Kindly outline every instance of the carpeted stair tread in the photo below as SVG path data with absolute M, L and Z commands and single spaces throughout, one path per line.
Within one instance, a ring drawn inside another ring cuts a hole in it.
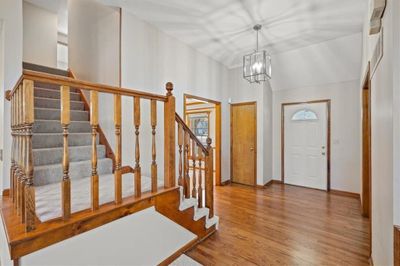
M 39 148 L 43 148 L 62 147 L 63 145 L 63 133 L 37 133 L 33 134 L 32 141 L 33 149 Z M 86 146 L 91 145 L 91 137 L 92 139 L 91 133 L 70 133 L 68 136 L 68 147 L 75 146 Z M 99 138 L 97 135 L 97 144 L 99 140 Z
M 36 133 L 62 133 L 63 130 L 62 127 L 60 120 L 35 120 L 35 122 L 33 126 L 33 132 Z M 71 121 L 70 125 L 69 125 L 68 129 L 70 133 L 87 133 L 91 132 L 91 128 L 90 123 L 89 121 Z
M 63 147 L 58 147 L 56 148 L 51 148 L 33 149 L 34 166 L 57 164 L 62 162 L 63 154 Z M 91 156 L 92 146 L 73 146 L 69 148 L 69 158 L 70 162 L 82 161 L 91 160 Z M 106 158 L 106 150 L 104 145 L 97 145 L 97 155 L 98 159 Z
M 60 103 L 60 99 L 53 99 L 49 98 L 35 97 L 34 99 L 34 103 L 35 107 L 42 108 L 60 109 L 61 107 Z M 84 103 L 81 101 L 72 101 L 71 99 L 70 104 L 70 109 L 73 110 L 84 110 Z
M 52 164 L 48 165 L 44 165 L 35 167 L 34 176 L 34 185 L 39 186 L 53 183 L 61 181 L 63 175 L 62 164 Z M 72 179 L 79 179 L 91 176 L 91 160 L 85 160 L 87 161 L 70 162 L 69 173 L 69 177 Z M 108 158 L 103 158 L 98 160 L 97 167 L 97 171 L 99 175 L 110 174 L 112 173 L 112 160 Z
M 40 120 L 60 120 L 60 109 L 48 108 L 39 108 L 35 106 L 35 119 Z M 89 112 L 87 111 L 75 110 L 71 110 L 70 115 L 71 117 L 71 121 L 88 121 L 89 116 Z
M 58 90 L 49 89 L 41 88 L 35 88 L 34 92 L 34 96 L 37 97 L 47 98 L 56 99 L 60 99 L 60 91 Z M 80 94 L 75 92 L 70 92 L 70 100 L 73 101 L 81 101 Z

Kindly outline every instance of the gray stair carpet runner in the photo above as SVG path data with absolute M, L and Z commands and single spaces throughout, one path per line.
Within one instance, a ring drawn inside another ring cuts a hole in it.
M 63 140 L 62 127 L 60 121 L 60 94 L 59 87 L 54 85 L 42 83 L 35 83 L 34 95 L 35 111 L 35 122 L 33 128 L 33 136 L 32 140 L 34 161 L 34 185 L 40 186 L 58 182 L 61 182 L 63 174 L 62 166 L 63 150 Z M 68 141 L 69 147 L 69 158 L 70 162 L 69 175 L 71 179 L 77 179 L 91 177 L 91 129 L 89 121 L 89 113 L 84 110 L 84 104 L 80 97 L 79 90 L 71 88 L 70 96 L 71 118 L 71 122 L 68 129 L 69 131 Z M 98 161 L 98 175 L 112 174 L 112 160 L 106 157 L 106 153 L 104 145 L 97 145 Z

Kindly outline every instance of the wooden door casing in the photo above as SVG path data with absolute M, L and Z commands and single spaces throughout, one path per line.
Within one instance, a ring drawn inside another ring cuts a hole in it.
M 256 175 L 257 145 L 257 107 L 256 102 L 247 102 L 243 103 L 231 104 L 231 178 L 232 182 L 237 183 L 254 186 L 256 185 Z

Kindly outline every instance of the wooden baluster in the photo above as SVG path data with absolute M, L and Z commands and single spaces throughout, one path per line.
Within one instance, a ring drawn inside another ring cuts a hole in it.
M 91 180 L 91 209 L 96 211 L 99 207 L 99 178 L 97 170 L 97 140 L 98 118 L 98 92 L 91 90 L 90 93 L 90 123 L 92 130 L 92 146 L 91 163 L 92 167 Z
M 27 151 L 26 142 L 26 131 L 24 125 L 21 131 L 21 146 L 22 144 L 21 152 L 22 150 L 21 157 L 21 174 L 19 188 L 20 186 L 20 213 L 21 223 L 25 223 L 25 192 L 26 166 L 26 155 Z
M 71 186 L 69 174 L 69 161 L 68 138 L 68 127 L 70 123 L 70 88 L 67 86 L 60 86 L 61 94 L 61 123 L 63 130 L 63 156 L 62 165 L 63 169 L 62 188 L 62 218 L 65 220 L 69 219 L 71 212 Z
M 115 185 L 115 203 L 119 205 L 122 201 L 122 186 L 121 163 L 121 156 L 122 152 L 121 147 L 121 95 L 115 93 L 114 98 L 114 117 L 115 129 L 116 141 L 115 160 L 115 164 L 116 164 L 114 173 Z
M 15 98 L 16 97 L 12 96 L 11 101 L 11 133 L 12 137 L 11 152 L 11 158 L 10 177 L 10 197 L 13 202 L 15 198 L 14 195 L 15 190 L 14 185 L 15 164 L 15 114 L 14 110 L 15 106 Z
M 183 137 L 184 133 L 183 130 L 182 125 L 178 123 L 178 137 L 179 155 L 179 172 L 178 185 L 183 187 L 184 185 L 184 181 L 182 175 L 183 170 L 182 155 Z
M 166 85 L 167 95 L 167 100 L 164 105 L 164 186 L 167 188 L 171 187 L 175 187 L 175 178 L 176 180 L 175 171 L 175 151 L 176 147 L 175 136 L 175 98 L 172 94 L 173 89 L 173 85 L 170 81 Z
M 19 87 L 18 87 L 14 95 L 15 99 L 16 123 L 16 128 L 15 132 L 16 136 L 16 149 L 15 153 L 16 157 L 15 162 L 15 203 L 14 207 L 17 209 L 17 213 L 18 213 L 20 197 L 19 182 L 20 170 L 19 166 L 20 160 L 20 112 L 19 91 Z
M 152 161 L 151 168 L 152 188 L 152 192 L 157 192 L 157 185 L 158 187 L 157 180 L 157 174 L 156 153 L 156 141 L 155 137 L 156 135 L 157 115 L 157 101 L 155 100 L 151 100 L 151 116 L 152 136 Z
M 20 219 L 21 223 L 25 223 L 25 183 L 26 179 L 27 159 L 27 137 L 26 139 L 27 134 L 25 116 L 27 111 L 26 109 L 25 96 L 27 92 L 24 90 L 27 88 L 26 84 L 27 80 L 24 80 L 23 83 L 21 91 L 21 111 L 22 109 L 21 116 L 21 146 L 22 144 L 21 153 L 21 172 L 20 185 L 19 183 L 20 189 Z
M 27 233 L 35 229 L 35 221 L 36 217 L 35 208 L 35 189 L 33 183 L 34 166 L 33 159 L 32 132 L 34 121 L 34 82 L 29 80 L 23 80 L 24 96 L 24 118 L 26 138 L 25 144 L 26 148 L 25 153 L 25 183 L 24 190 L 25 204 L 24 209 L 25 213 L 24 217 L 25 223 L 25 229 Z
M 198 158 L 197 156 L 199 163 L 199 168 L 198 185 L 198 207 L 201 208 L 203 207 L 203 193 L 202 182 L 203 184 L 202 175 L 202 169 L 203 152 L 200 146 L 198 146 Z
M 192 196 L 193 198 L 197 198 L 196 177 L 196 154 L 197 150 L 196 147 L 196 143 L 194 139 L 192 139 L 192 165 L 193 169 L 192 174 L 192 186 L 193 184 L 192 191 Z
M 214 199 L 213 191 L 214 187 L 213 180 L 213 151 L 211 145 L 211 138 L 207 138 L 207 147 L 208 155 L 207 155 L 205 160 L 206 170 L 206 175 L 205 179 L 206 183 L 205 182 L 206 190 L 206 207 L 209 208 L 209 218 L 212 218 L 214 214 L 214 207 L 213 203 Z
M 134 97 L 134 116 L 135 136 L 136 134 L 135 141 L 135 172 L 134 174 L 135 196 L 139 197 L 141 194 L 141 177 L 140 156 L 139 136 L 140 118 L 140 98 L 138 97 Z
M 22 107 L 23 109 L 22 98 L 22 86 L 19 86 L 18 91 L 18 96 L 19 122 L 18 136 L 19 140 L 18 155 L 18 176 L 17 180 L 18 192 L 17 207 L 17 211 L 18 215 L 22 215 L 22 196 L 23 198 L 22 191 L 23 169 L 23 132 L 22 128 L 23 122 L 23 114 Z
M 190 185 L 189 166 L 189 141 L 190 141 L 189 137 L 189 133 L 185 131 L 184 142 L 184 190 L 185 198 L 190 198 Z

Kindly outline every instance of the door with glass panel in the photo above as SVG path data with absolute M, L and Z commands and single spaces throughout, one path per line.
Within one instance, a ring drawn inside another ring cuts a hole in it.
M 328 169 L 327 165 L 328 157 L 328 141 L 327 137 L 328 131 L 328 106 L 325 101 L 320 103 L 296 104 L 284 105 L 284 119 L 283 123 L 284 135 L 284 157 L 283 178 L 285 183 L 295 185 L 325 190 L 328 190 Z

